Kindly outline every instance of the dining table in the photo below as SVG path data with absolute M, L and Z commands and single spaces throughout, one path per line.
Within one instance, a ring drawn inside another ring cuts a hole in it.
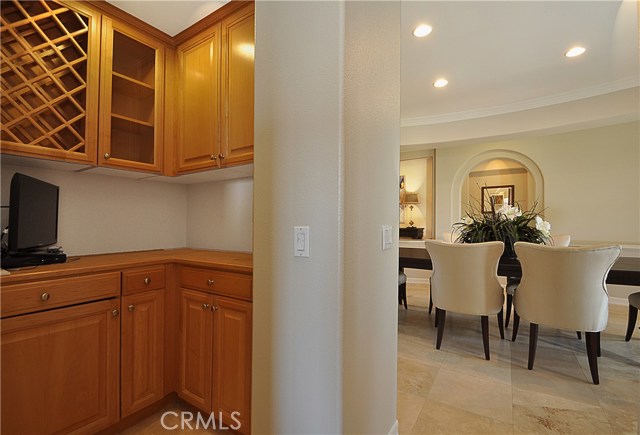
M 636 286 L 640 286 L 640 257 L 633 257 L 621 256 L 616 261 L 608 273 L 606 280 L 606 284 L 612 284 Z M 399 247 L 399 267 L 402 271 L 405 268 L 428 270 L 432 270 L 433 267 L 431 259 L 426 248 L 421 248 Z M 497 274 L 501 276 L 518 278 L 522 276 L 522 271 L 518 258 L 500 257 Z

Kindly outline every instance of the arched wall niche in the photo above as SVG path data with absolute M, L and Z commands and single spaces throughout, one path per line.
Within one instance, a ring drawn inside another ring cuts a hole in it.
M 530 190 L 533 195 L 533 201 L 537 201 L 537 209 L 540 210 L 544 209 L 544 185 L 543 176 L 537 164 L 527 156 L 521 153 L 515 151 L 498 149 L 499 150 L 491 150 L 480 153 L 466 161 L 458 170 L 454 177 L 451 189 L 451 222 L 458 222 L 466 210 L 466 200 L 462 198 L 463 191 L 463 187 L 471 172 L 480 165 L 493 160 L 511 160 L 523 166 L 529 173 L 531 177 L 533 185 Z

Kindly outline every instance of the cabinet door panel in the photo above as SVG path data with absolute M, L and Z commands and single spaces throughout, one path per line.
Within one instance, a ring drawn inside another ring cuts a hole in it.
M 215 366 L 213 409 L 216 415 L 221 415 L 224 422 L 228 425 L 236 425 L 239 420 L 241 424 L 240 432 L 249 433 L 250 415 L 251 371 L 252 303 L 218 296 L 213 300 L 216 307 L 214 328 Z
M 40 2 L 8 0 L 2 2 L 2 56 L 0 60 L 3 81 L 1 89 L 2 105 L 1 142 L 2 152 L 27 156 L 96 164 L 100 45 L 100 14 L 79 2 L 58 3 L 48 0 L 46 9 Z
M 145 34 L 117 21 L 104 17 L 102 31 L 100 116 L 100 146 L 98 154 L 98 165 L 152 172 L 161 172 L 164 125 L 164 75 L 165 51 L 162 43 Z
M 84 305 L 6 319 L 0 322 L 2 330 L 1 357 L 2 433 L 13 434 L 38 434 L 77 432 L 88 433 L 95 432 L 118 421 L 119 381 L 118 377 L 120 320 L 119 315 L 114 316 L 112 311 L 118 309 L 119 301 L 114 299 Z
M 179 171 L 185 171 L 215 166 L 220 152 L 220 128 L 219 124 L 220 112 L 219 66 L 220 62 L 220 38 L 218 24 L 206 36 L 189 41 L 178 48 L 179 76 L 179 105 L 180 109 L 179 118 Z
M 223 39 L 222 73 L 224 114 L 223 131 L 223 151 L 225 155 L 223 162 L 225 165 L 241 163 L 253 160 L 254 131 L 254 9 L 252 4 L 236 12 L 222 22 Z
M 146 292 L 124 297 L 122 301 L 122 335 L 121 383 L 122 387 L 121 400 L 122 417 L 125 417 L 163 397 L 163 340 L 164 292 L 160 290 Z
M 181 294 L 180 363 L 180 382 L 179 395 L 186 401 L 203 410 L 211 410 L 211 399 L 213 320 L 213 314 L 211 310 L 213 303 L 213 296 L 202 292 L 182 289 Z

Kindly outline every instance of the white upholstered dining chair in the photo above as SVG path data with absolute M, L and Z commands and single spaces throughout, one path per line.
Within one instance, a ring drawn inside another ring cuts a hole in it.
M 506 305 L 505 324 L 505 328 L 508 327 L 511 315 L 512 307 L 513 296 L 518 285 L 520 281 L 520 278 L 508 277 L 505 290 L 506 294 Z M 569 246 L 571 239 L 570 235 L 553 235 L 549 237 L 548 244 L 552 246 Z
M 514 310 L 513 341 L 516 340 L 520 317 L 530 322 L 530 333 L 528 369 L 533 369 L 537 345 L 538 325 L 544 325 L 559 329 L 585 332 L 587 353 L 593 384 L 599 384 L 597 361 L 600 351 L 600 332 L 606 328 L 608 319 L 608 294 L 605 282 L 607 274 L 620 254 L 621 250 L 620 246 L 557 247 L 521 242 L 517 242 L 514 247 L 522 268 L 522 278 L 514 297 Z
M 432 240 L 427 240 L 425 244 L 433 265 L 433 272 L 430 280 L 432 300 L 435 306 L 438 331 L 437 336 L 436 348 L 440 350 L 445 324 L 446 311 L 450 311 L 464 314 L 481 316 L 481 324 L 485 358 L 490 359 L 489 343 L 488 316 L 497 314 L 500 336 L 504 338 L 502 311 L 504 299 L 503 289 L 498 280 L 497 273 L 498 263 L 505 247 L 502 241 L 468 244 L 455 244 Z

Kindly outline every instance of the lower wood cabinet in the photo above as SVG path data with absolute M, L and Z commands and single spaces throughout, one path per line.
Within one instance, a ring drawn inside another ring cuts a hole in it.
M 153 290 L 146 292 L 123 296 L 122 300 L 121 367 L 121 414 L 123 418 L 163 398 L 163 357 L 164 335 L 163 331 L 164 319 L 164 290 Z
M 211 412 L 226 425 L 233 428 L 240 425 L 238 430 L 243 433 L 250 433 L 251 356 L 252 304 L 246 301 L 211 294 L 200 291 L 181 288 L 180 368 L 179 396 L 201 410 Z
M 2 416 L 1 429 L 2 434 L 43 434 L 76 432 L 81 433 L 94 433 L 118 422 L 120 342 L 120 303 L 118 299 L 102 301 L 4 319 L 0 320 L 1 338 L 1 412 Z

